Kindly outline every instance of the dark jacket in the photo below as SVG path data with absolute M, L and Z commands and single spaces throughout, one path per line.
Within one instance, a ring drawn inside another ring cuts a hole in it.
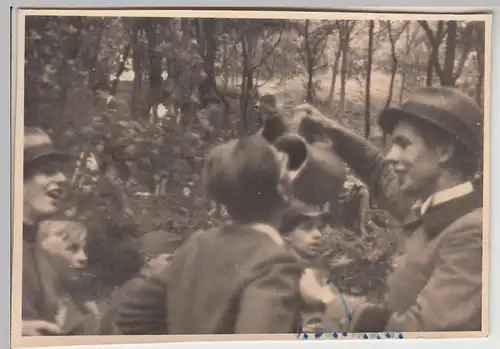
M 274 230 L 273 237 L 257 228 L 232 224 L 193 235 L 178 251 L 170 266 L 159 275 L 151 278 L 122 303 L 118 310 L 116 323 L 120 331 L 125 334 L 235 334 L 290 333 L 297 331 L 299 326 L 299 285 L 302 269 L 295 259 L 286 248 L 278 233 Z
M 53 323 L 59 323 L 61 305 L 64 301 L 65 306 L 64 315 L 64 320 L 61 326 L 62 331 L 67 334 L 91 334 L 94 330 L 97 318 L 86 309 L 85 305 L 66 291 L 51 263 L 50 258 L 47 253 L 36 246 L 36 239 L 37 229 L 33 226 L 24 225 L 23 230 L 23 279 L 22 292 L 23 296 L 22 305 L 22 320 L 42 320 Z
M 100 326 L 98 331 L 100 335 L 107 335 L 118 334 L 118 330 L 116 327 L 116 318 L 117 310 L 121 303 L 127 300 L 133 292 L 146 282 L 146 277 L 139 273 L 137 275 L 128 281 L 117 290 L 112 296 L 109 303 L 106 306 L 101 316 Z
M 388 290 L 385 303 L 380 306 L 369 304 L 355 307 L 350 330 L 356 332 L 377 332 L 381 331 L 402 332 L 431 331 L 481 331 L 482 291 L 482 192 L 478 189 L 431 208 L 420 218 L 413 219 L 410 212 L 415 199 L 407 197 L 400 191 L 396 175 L 384 161 L 381 153 L 364 140 L 338 133 L 336 137 L 339 153 L 349 165 L 371 189 L 394 216 L 404 222 L 402 240 L 403 250 L 398 263 L 388 281 Z M 334 302 L 327 307 L 324 326 L 331 330 L 335 330 L 338 305 Z
M 55 323 L 57 310 L 57 301 L 56 292 L 53 286 L 55 283 L 48 281 L 55 279 L 56 275 L 47 258 L 39 249 L 35 248 L 37 229 L 35 226 L 23 225 L 23 257 L 22 310 L 22 320 L 42 320 Z

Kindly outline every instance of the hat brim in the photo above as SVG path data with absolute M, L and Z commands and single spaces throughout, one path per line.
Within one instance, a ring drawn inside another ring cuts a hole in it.
M 429 124 L 433 125 L 446 132 L 450 132 L 445 128 L 438 122 L 433 118 L 417 113 L 407 111 L 400 108 L 395 107 L 391 107 L 386 109 L 379 114 L 378 122 L 380 127 L 385 134 L 392 134 L 396 126 L 400 121 L 409 120 L 419 120 Z
M 313 218 L 314 217 L 319 217 L 327 214 L 327 211 L 319 207 L 307 204 L 297 199 L 291 199 L 289 203 L 289 214 L 293 215 L 297 215 L 309 217 Z

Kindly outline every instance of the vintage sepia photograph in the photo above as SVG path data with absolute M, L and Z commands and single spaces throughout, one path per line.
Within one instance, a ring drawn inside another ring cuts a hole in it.
M 489 130 L 491 63 L 491 14 L 342 13 L 309 11 L 97 10 L 25 10 L 18 10 L 15 130 L 15 169 L 13 194 L 12 311 L 12 345 L 28 347 L 53 345 L 143 343 L 178 341 L 277 339 L 290 340 L 477 337 L 488 336 L 489 212 Z

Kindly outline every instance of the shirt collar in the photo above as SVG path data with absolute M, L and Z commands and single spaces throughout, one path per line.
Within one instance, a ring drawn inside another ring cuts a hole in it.
M 426 213 L 428 209 L 432 206 L 436 206 L 471 193 L 474 189 L 472 182 L 468 181 L 458 185 L 435 193 L 430 196 L 426 201 L 422 202 L 421 200 L 417 201 L 413 207 L 415 209 L 420 208 L 420 214 L 422 215 Z
M 282 246 L 286 245 L 280 233 L 273 227 L 267 224 L 259 223 L 255 223 L 250 225 L 250 227 L 259 232 L 263 234 L 268 236 L 270 238 L 276 243 L 281 246 Z

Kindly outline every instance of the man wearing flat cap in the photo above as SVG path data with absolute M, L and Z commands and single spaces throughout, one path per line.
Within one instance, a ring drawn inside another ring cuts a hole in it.
M 63 169 L 70 159 L 69 155 L 57 150 L 47 133 L 36 127 L 25 127 L 24 142 L 23 195 L 23 291 L 22 312 L 23 328 L 22 332 L 24 336 L 59 334 L 60 330 L 56 324 L 57 306 L 57 299 L 54 292 L 44 280 L 44 275 L 50 273 L 50 266 L 35 247 L 36 236 L 39 222 L 48 217 L 58 213 L 64 192 L 66 178 Z
M 381 305 L 373 305 L 354 298 L 347 298 L 353 321 L 348 318 L 340 297 L 314 283 L 310 275 L 305 275 L 301 282 L 303 298 L 326 303 L 325 330 L 359 332 L 476 331 L 482 330 L 482 185 L 475 180 L 483 149 L 483 112 L 470 97 L 452 87 L 426 87 L 415 90 L 401 108 L 390 108 L 382 112 L 378 124 L 393 142 L 385 157 L 371 144 L 332 120 L 315 116 L 306 117 L 302 125 L 304 132 L 327 135 L 334 141 L 336 151 L 382 201 L 390 212 L 402 222 L 404 247 L 393 272 L 389 278 L 385 302 Z

